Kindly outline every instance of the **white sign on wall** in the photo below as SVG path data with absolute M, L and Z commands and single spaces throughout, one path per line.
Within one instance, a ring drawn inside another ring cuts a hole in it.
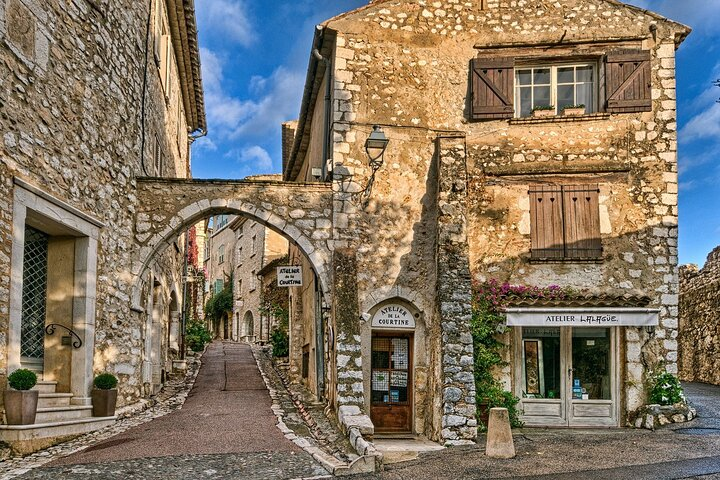
M 302 277 L 302 266 L 282 266 L 277 268 L 277 285 L 280 287 L 299 287 L 303 286 Z
M 415 319 L 411 312 L 406 308 L 398 304 L 389 304 L 379 309 L 372 318 L 371 326 L 375 328 L 411 329 L 415 329 Z
M 637 326 L 657 326 L 659 322 L 659 309 L 631 308 L 560 308 L 556 309 L 544 308 L 507 308 L 506 313 L 508 326 L 552 327 L 567 326 L 590 327 Z

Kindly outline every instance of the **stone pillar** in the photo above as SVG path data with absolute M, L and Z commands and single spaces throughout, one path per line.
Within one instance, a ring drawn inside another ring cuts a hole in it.
M 473 344 L 470 330 L 471 310 L 471 279 L 469 265 L 469 251 L 466 233 L 466 213 L 467 179 L 465 141 L 464 137 L 438 137 L 436 148 L 438 163 L 438 205 L 437 294 L 438 310 L 441 323 L 442 388 L 443 404 L 441 435 L 446 444 L 458 444 L 469 443 L 476 438 L 477 432 L 475 389 L 473 367 Z
M 333 255 L 335 318 L 337 333 L 336 347 L 337 377 L 337 401 L 339 407 L 354 405 L 364 410 L 363 382 L 360 328 L 359 321 L 360 315 L 358 299 L 357 272 L 357 262 L 354 249 L 336 249 Z
M 169 348 L 179 352 L 180 348 L 179 346 L 180 330 L 180 312 L 176 311 L 171 311 L 170 314 L 169 335 L 170 341 Z

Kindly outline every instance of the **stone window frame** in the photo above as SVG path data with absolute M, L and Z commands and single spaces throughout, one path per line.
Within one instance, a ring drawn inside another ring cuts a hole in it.
M 73 307 L 73 329 L 83 341 L 82 348 L 72 349 L 71 363 L 72 367 L 70 388 L 73 395 L 72 403 L 76 405 L 91 405 L 91 400 L 89 394 L 92 387 L 96 316 L 96 290 L 98 246 L 101 229 L 105 227 L 104 223 L 21 179 L 15 176 L 13 196 L 13 237 L 11 253 L 11 273 L 8 338 L 8 372 L 13 371 L 20 367 L 20 350 L 23 273 L 23 262 L 25 227 L 29 219 L 34 224 L 42 223 L 56 231 L 75 238 L 74 292 Z

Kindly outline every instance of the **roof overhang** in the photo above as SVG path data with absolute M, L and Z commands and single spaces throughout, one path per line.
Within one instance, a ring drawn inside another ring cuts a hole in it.
M 207 128 L 204 105 L 204 97 L 201 73 L 201 68 L 194 3 L 194 0 L 166 0 L 171 37 L 179 72 L 179 80 L 188 127 L 192 131 L 199 130 L 205 132 Z

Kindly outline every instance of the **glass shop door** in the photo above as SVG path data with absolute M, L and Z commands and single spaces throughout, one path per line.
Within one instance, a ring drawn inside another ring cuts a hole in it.
M 408 433 L 412 431 L 413 408 L 412 403 L 412 364 L 413 334 L 373 334 L 372 341 L 371 364 L 371 417 L 377 433 Z

